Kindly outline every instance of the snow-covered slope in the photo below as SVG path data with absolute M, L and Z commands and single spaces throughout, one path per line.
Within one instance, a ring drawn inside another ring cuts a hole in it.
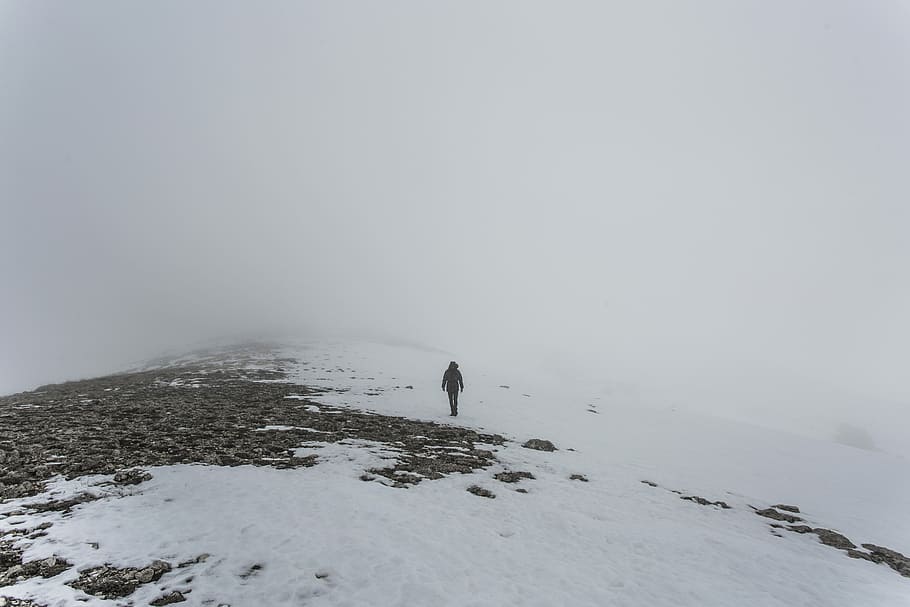
M 449 357 L 441 352 L 369 343 L 301 343 L 262 353 L 249 367 L 285 370 L 295 383 L 327 389 L 312 401 L 477 428 L 510 439 L 494 449 L 498 463 L 487 470 L 422 482 L 406 489 L 360 480 L 364 472 L 394 456 L 385 445 L 350 440 L 320 447 L 301 445 L 299 456 L 316 454 L 319 466 L 286 470 L 256 467 L 172 466 L 149 469 L 154 478 L 115 498 L 82 504 L 71 515 L 11 516 L 27 499 L 4 502 L 0 531 L 47 520 L 55 524 L 26 549 L 26 560 L 55 556 L 74 562 L 140 567 L 157 558 L 178 564 L 211 555 L 136 590 L 129 604 L 145 604 L 166 592 L 180 590 L 190 605 L 425 605 L 810 606 L 910 606 L 910 582 L 885 565 L 848 557 L 845 552 L 819 543 L 817 536 L 776 530 L 753 510 L 780 503 L 798 505 L 806 525 L 836 530 L 858 543 L 868 542 L 910 554 L 910 487 L 906 460 L 673 410 L 650 410 L 632 405 L 612 387 L 580 380 L 569 385 L 460 361 L 466 384 L 458 418 L 450 418 L 440 382 Z M 0 595 L 35 598 L 40 605 L 64 605 L 87 598 L 86 605 L 128 604 L 90 597 L 63 584 L 78 575 L 74 572 L 47 579 L 33 578 L 0 591 Z M 57 497 L 97 489 L 98 477 L 55 482 Z M 530 472 L 535 478 L 508 485 L 492 478 L 503 470 Z M 529 438 L 549 439 L 559 449 L 551 453 L 521 447 Z M 727 503 L 729 510 L 682 499 L 688 495 Z M 465 490 L 475 485 L 493 492 L 495 499 L 482 498 Z M 184 383 L 205 390 L 205 376 L 188 375 Z

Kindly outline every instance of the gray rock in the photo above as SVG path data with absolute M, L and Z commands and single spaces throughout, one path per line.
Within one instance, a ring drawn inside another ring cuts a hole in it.
M 157 607 L 186 601 L 186 599 L 182 593 L 178 591 L 174 591 L 169 594 L 160 597 L 150 602 L 150 605 Z
M 691 501 L 700 505 L 709 506 L 716 506 L 722 509 L 732 509 L 726 502 L 720 501 L 711 501 L 699 496 L 681 496 L 680 499 L 688 501 Z
M 885 563 L 895 571 L 904 577 L 910 577 L 910 559 L 901 553 L 887 548 L 872 544 L 862 544 L 862 547 L 870 551 L 871 560 Z
M 811 533 L 815 530 L 811 527 L 806 525 L 790 525 L 785 528 L 796 533 L 804 534 L 807 533 Z M 781 525 L 777 527 L 782 527 Z
M 495 498 L 495 496 L 492 492 L 477 485 L 473 485 L 469 487 L 468 486 L 467 491 L 475 495 L 487 498 Z
M 504 471 L 494 475 L 493 479 L 506 483 L 516 483 L 523 479 L 533 479 L 535 478 L 532 473 L 524 471 Z
M 765 509 L 757 509 L 755 512 L 757 515 L 772 519 L 791 523 L 801 522 L 803 519 L 797 516 L 790 514 L 782 513 L 772 508 L 767 508 Z
M 555 446 L 551 441 L 543 439 L 534 438 L 527 441 L 522 445 L 525 448 L 543 451 L 551 452 L 557 450 Z
M 136 485 L 149 480 L 153 478 L 151 474 L 141 469 L 133 469 L 131 470 L 127 470 L 116 473 L 113 480 L 115 484 L 124 485 Z
M 167 562 L 157 560 L 145 568 L 117 568 L 106 565 L 81 571 L 78 579 L 67 583 L 70 586 L 95 596 L 109 598 L 118 598 L 130 595 L 142 584 L 157 581 L 165 573 L 171 570 L 171 566 Z
M 836 548 L 844 550 L 853 549 L 857 547 L 850 540 L 841 534 L 828 529 L 820 528 L 816 528 L 812 531 L 818 536 L 821 543 Z

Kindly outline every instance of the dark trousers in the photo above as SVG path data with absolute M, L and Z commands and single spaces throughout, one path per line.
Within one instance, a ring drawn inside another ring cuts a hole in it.
M 448 391 L 448 396 L 451 410 L 451 414 L 457 416 L 458 410 L 458 391 Z

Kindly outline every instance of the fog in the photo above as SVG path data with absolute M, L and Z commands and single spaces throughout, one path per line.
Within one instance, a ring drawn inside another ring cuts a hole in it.
M 910 226 L 910 5 L 903 1 L 603 2 L 32 2 L 0 2 L 0 394 L 121 369 L 143 358 L 218 336 L 339 335 L 425 344 L 457 355 L 468 373 L 472 359 L 506 362 L 571 383 L 582 375 L 629 387 L 646 404 L 698 410 L 829 438 L 844 434 L 867 448 L 901 449 L 909 435 L 910 275 L 907 268 Z

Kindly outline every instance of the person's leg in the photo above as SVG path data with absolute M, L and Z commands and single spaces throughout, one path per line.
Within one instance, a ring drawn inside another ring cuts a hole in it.
M 458 393 L 457 391 L 452 393 L 453 395 L 453 412 L 454 416 L 458 416 Z
M 455 400 L 455 393 L 451 392 L 448 392 L 448 396 L 450 407 L 450 416 L 452 416 L 456 415 Z

